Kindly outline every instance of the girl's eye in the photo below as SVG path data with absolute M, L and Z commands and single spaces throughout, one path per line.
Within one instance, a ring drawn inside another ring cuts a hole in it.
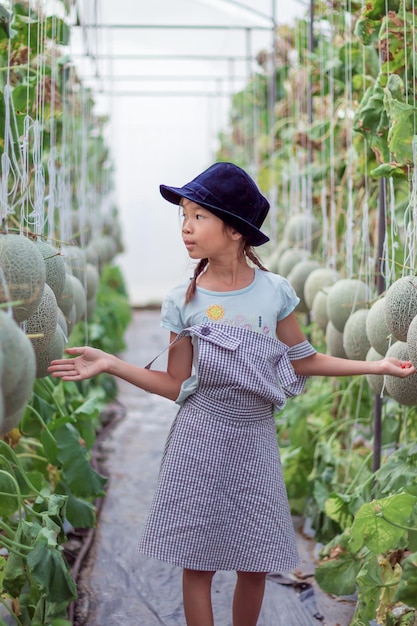
M 196 214 L 196 219 L 202 219 L 205 217 L 201 214 Z

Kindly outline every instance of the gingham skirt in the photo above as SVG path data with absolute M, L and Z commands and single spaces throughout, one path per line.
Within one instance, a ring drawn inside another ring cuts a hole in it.
M 315 352 L 306 341 L 291 349 L 275 339 L 240 328 L 211 324 L 193 327 L 180 334 L 195 334 L 198 338 L 198 390 L 188 397 L 178 412 L 170 430 L 162 460 L 156 492 L 139 546 L 140 550 L 148 556 L 186 568 L 200 570 L 223 570 L 268 572 L 291 570 L 299 564 L 294 533 L 282 471 L 276 436 L 274 405 L 281 409 L 287 397 L 301 392 L 306 379 L 296 376 L 289 359 L 300 358 Z

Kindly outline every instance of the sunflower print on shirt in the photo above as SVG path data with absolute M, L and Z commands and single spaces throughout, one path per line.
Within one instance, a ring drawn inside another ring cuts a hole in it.
M 225 310 L 222 306 L 217 304 L 213 304 L 206 309 L 206 313 L 208 318 L 213 321 L 217 321 L 223 318 L 225 314 Z

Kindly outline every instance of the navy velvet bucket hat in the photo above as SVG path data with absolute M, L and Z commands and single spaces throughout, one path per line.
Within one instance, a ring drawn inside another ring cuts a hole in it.
M 165 199 L 174 204 L 178 205 L 183 197 L 196 203 L 205 208 L 233 227 L 246 238 L 251 245 L 258 246 L 268 241 L 268 237 L 259 230 L 266 217 L 270 206 L 268 201 L 260 192 L 254 181 L 244 170 L 232 163 L 224 162 L 218 162 L 211 166 L 191 181 L 180 188 L 160 184 L 160 192 Z

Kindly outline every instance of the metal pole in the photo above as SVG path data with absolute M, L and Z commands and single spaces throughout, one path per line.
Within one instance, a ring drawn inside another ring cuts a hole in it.
M 385 237 L 386 221 L 386 178 L 381 178 L 379 185 L 379 203 L 378 226 L 378 243 L 377 266 L 377 292 L 380 296 L 385 290 L 385 286 L 384 271 L 385 261 L 383 257 L 383 250 Z M 374 398 L 373 447 L 373 472 L 379 469 L 381 461 L 382 435 L 382 398 L 376 393 Z

